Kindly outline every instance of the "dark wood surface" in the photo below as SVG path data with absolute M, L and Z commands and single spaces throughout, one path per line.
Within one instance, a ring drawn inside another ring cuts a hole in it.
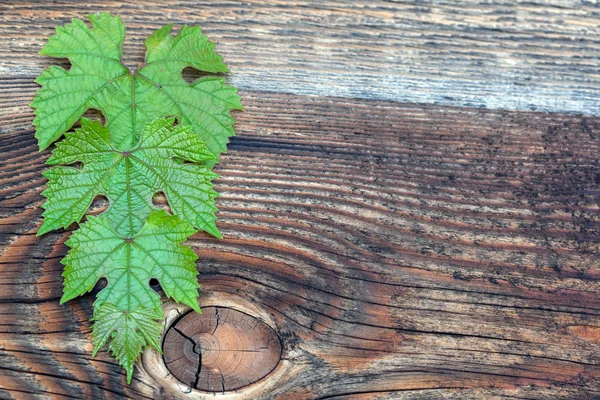
M 600 398 L 600 117 L 402 103 L 391 94 L 374 95 L 382 83 L 362 82 L 365 92 L 339 97 L 302 77 L 332 75 L 331 87 L 343 80 L 336 76 L 357 66 L 367 77 L 384 73 L 378 63 L 367 66 L 370 38 L 348 32 L 379 32 L 380 37 L 401 32 L 402 26 L 373 27 L 366 16 L 376 12 L 396 19 L 404 6 L 393 2 L 353 2 L 345 9 L 341 3 L 291 3 L 256 1 L 236 5 L 214 2 L 214 7 L 167 3 L 163 9 L 152 3 L 98 6 L 128 16 L 129 52 L 140 51 L 140 39 L 165 21 L 195 22 L 199 14 L 236 74 L 246 111 L 238 114 L 237 133 L 217 170 L 219 221 L 223 241 L 198 233 L 189 241 L 200 258 L 201 306 L 230 307 L 257 316 L 274 328 L 282 343 L 282 359 L 271 375 L 236 392 L 201 394 L 160 371 L 156 354 L 144 354 L 129 386 L 119 365 L 104 351 L 91 358 L 90 319 L 94 293 L 60 306 L 62 259 L 69 231 L 34 237 L 41 220 L 44 161 L 49 152 L 37 153 L 29 104 L 36 90 L 33 77 L 53 61 L 36 55 L 44 39 L 52 33 L 51 27 L 92 8 L 64 3 L 45 4 L 46 14 L 21 4 L 2 6 L 0 86 L 0 398 L 297 399 L 387 399 Z M 312 18 L 346 9 L 336 20 L 355 30 L 344 30 L 334 23 L 321 43 L 311 35 L 313 48 L 286 56 L 327 61 L 314 70 L 264 58 L 256 49 L 302 46 L 295 37 L 304 35 L 293 23 L 316 30 Z M 569 84 L 582 100 L 598 91 L 593 72 L 577 71 L 579 63 L 594 66 L 592 59 L 574 57 L 570 68 L 566 49 L 560 68 L 540 62 L 552 71 L 574 71 L 554 88 Z M 594 32 L 598 27 L 593 4 L 586 18 L 566 18 L 555 32 Z M 366 50 L 352 65 L 354 53 L 323 55 L 325 45 L 335 49 L 337 37 Z M 582 42 L 595 55 L 598 43 L 592 34 Z M 548 32 L 548 42 L 527 41 L 540 49 L 554 48 Z M 278 39 L 277 28 L 286 23 L 291 36 Z M 554 16 L 574 9 L 546 6 Z M 167 312 L 167 326 L 180 312 Z M 581 112 L 594 115 L 598 110 L 582 108 Z M 489 60 L 498 55 L 490 48 Z M 391 51 L 382 43 L 379 51 Z

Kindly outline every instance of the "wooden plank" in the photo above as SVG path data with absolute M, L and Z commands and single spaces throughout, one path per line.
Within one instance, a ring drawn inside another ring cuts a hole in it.
M 242 89 L 291 93 L 304 95 L 333 96 L 486 108 L 567 112 L 600 115 L 600 10 L 594 1 L 518 1 L 508 0 L 451 2 L 447 1 L 429 1 L 406 4 L 402 2 L 375 0 L 303 0 L 290 2 L 285 0 L 215 1 L 109 1 L 89 3 L 73 2 L 24 2 L 2 0 L 0 4 L 0 77 L 10 83 L 23 78 L 32 79 L 53 61 L 36 54 L 56 26 L 94 11 L 108 11 L 121 14 L 128 27 L 128 38 L 124 53 L 129 63 L 134 64 L 142 59 L 142 41 L 153 30 L 167 23 L 184 24 L 200 24 L 217 45 L 233 71 L 231 82 Z
M 161 356 L 145 354 L 129 387 L 115 360 L 104 352 L 91 358 L 90 318 L 95 293 L 60 306 L 62 259 L 68 231 L 34 237 L 41 220 L 44 161 L 49 153 L 37 153 L 29 104 L 36 89 L 33 78 L 54 61 L 36 54 L 55 26 L 95 10 L 121 13 L 130 30 L 125 51 L 129 65 L 141 61 L 142 38 L 166 22 L 201 24 L 235 72 L 229 80 L 242 88 L 246 112 L 239 115 L 238 134 L 218 169 L 219 225 L 226 239 L 220 241 L 198 233 L 190 242 L 198 256 L 203 305 L 244 309 L 270 323 L 281 339 L 284 357 L 271 375 L 254 385 L 229 394 L 227 398 L 364 399 L 596 398 L 600 396 L 599 251 L 600 117 L 476 110 L 480 107 L 600 114 L 597 60 L 600 53 L 600 16 L 595 3 L 574 1 L 493 2 L 422 2 L 415 6 L 387 1 L 222 1 L 106 2 L 93 6 L 63 2 L 0 2 L 0 317 L 0 398 L 205 398 L 156 368 Z M 107 204 L 97 203 L 92 211 L 100 213 Z M 434 106 L 404 104 L 396 101 L 438 104 Z
M 260 395 L 266 398 L 304 399 L 325 398 L 391 399 L 567 398 L 593 398 L 600 395 L 599 250 L 600 117 L 482 110 L 242 91 L 246 112 L 238 114 L 237 134 L 218 168 L 219 226 L 225 238 L 221 241 L 199 233 L 189 241 L 198 255 L 203 305 L 251 305 L 269 319 L 283 343 L 283 372 L 267 377 Z M 37 238 L 33 235 L 41 222 L 42 173 L 48 152 L 38 154 L 27 103 L 37 87 L 25 78 L 7 93 L 0 115 L 3 139 L 0 143 L 0 266 L 0 398 L 43 398 L 201 398 L 182 385 L 167 388 L 139 369 L 129 387 L 118 364 L 105 351 L 91 359 L 90 322 L 94 294 L 60 305 L 62 258 L 68 233 L 60 232 Z M 230 398 L 259 398 L 242 390 Z

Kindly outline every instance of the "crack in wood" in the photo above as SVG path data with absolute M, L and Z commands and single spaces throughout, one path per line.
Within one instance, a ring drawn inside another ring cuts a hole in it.
M 196 343 L 193 339 L 184 333 L 174 325 L 170 328 L 174 330 L 187 340 L 192 343 L 192 351 L 198 355 L 198 365 L 197 370 L 195 374 L 195 380 L 190 387 L 197 388 L 202 368 L 202 352 L 200 343 Z M 184 357 L 183 355 L 177 359 L 166 362 L 167 365 L 174 361 L 176 361 Z
M 219 309 L 217 306 L 215 309 L 215 313 L 216 321 L 215 326 L 212 332 L 212 335 L 214 335 L 219 325 L 220 318 Z
M 198 384 L 200 377 L 202 369 L 202 352 L 200 347 L 197 352 L 194 350 L 198 355 L 198 366 L 197 370 L 195 374 L 195 379 L 193 387 L 198 389 Z M 200 346 L 199 343 L 198 346 Z
M 279 362 L 281 355 L 281 343 L 272 329 L 261 320 L 234 309 L 218 307 L 206 307 L 203 314 L 190 312 L 178 318 L 167 331 L 163 344 L 163 357 L 166 366 L 175 377 L 183 382 L 193 380 L 190 387 L 205 391 L 219 391 L 224 393 L 250 384 L 269 374 Z M 192 360 L 197 355 L 197 366 Z M 190 372 L 193 366 L 195 373 Z

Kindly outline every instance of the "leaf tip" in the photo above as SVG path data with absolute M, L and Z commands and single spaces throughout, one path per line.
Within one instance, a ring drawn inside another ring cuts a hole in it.
M 36 237 L 39 237 L 55 229 L 55 228 L 50 227 L 45 218 L 44 221 L 38 230 L 36 234 Z
M 132 377 L 133 373 L 133 365 L 128 365 L 124 368 L 126 368 L 127 374 L 127 384 L 131 384 Z
M 60 306 L 61 305 L 73 299 L 75 296 L 71 294 L 65 293 L 61 298 L 59 302 Z M 97 352 L 97 348 L 96 350 L 95 348 L 93 356 Z
M 38 152 L 40 152 L 40 153 L 47 149 L 50 145 L 51 144 L 46 142 L 48 141 L 41 139 L 43 138 L 38 137 Z
M 193 302 L 188 304 L 194 311 L 201 314 L 202 312 L 200 307 L 196 300 Z
M 206 232 L 219 239 L 223 239 L 223 237 L 222 235 L 214 223 L 213 224 L 208 226 L 204 229 Z

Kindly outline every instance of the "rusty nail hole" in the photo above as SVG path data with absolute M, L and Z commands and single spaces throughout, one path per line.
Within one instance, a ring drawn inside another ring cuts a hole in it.
M 223 307 L 203 307 L 203 313 L 189 312 L 173 323 L 166 332 L 163 342 L 163 358 L 168 369 L 179 381 L 193 388 L 208 392 L 223 392 L 235 390 L 252 384 L 267 376 L 275 369 L 281 358 L 282 348 L 280 340 L 275 331 L 262 320 L 235 309 Z

